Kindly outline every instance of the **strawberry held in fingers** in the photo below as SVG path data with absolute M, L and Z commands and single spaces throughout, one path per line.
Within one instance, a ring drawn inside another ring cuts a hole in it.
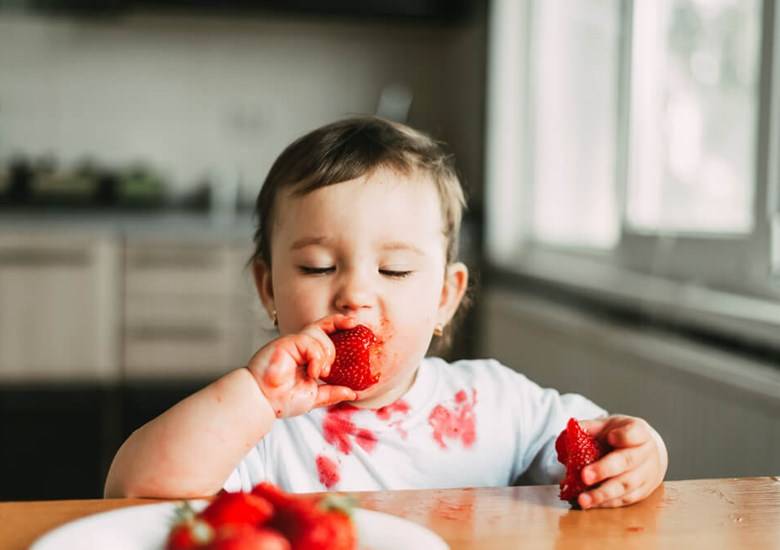
M 564 478 L 560 483 L 560 499 L 570 502 L 573 506 L 577 506 L 577 497 L 589 487 L 582 481 L 582 468 L 598 460 L 609 451 L 609 447 L 586 432 L 575 419 L 571 418 L 568 422 L 566 429 L 562 431 L 556 440 L 555 446 L 559 462 L 566 466 L 566 473 Z
M 325 382 L 332 385 L 346 386 L 356 391 L 364 390 L 373 385 L 379 380 L 379 374 L 372 371 L 371 364 L 372 357 L 375 353 L 378 344 L 378 340 L 372 331 L 364 325 L 359 325 L 351 329 L 336 332 L 329 335 L 335 346 L 335 358 L 328 376 L 321 379 Z

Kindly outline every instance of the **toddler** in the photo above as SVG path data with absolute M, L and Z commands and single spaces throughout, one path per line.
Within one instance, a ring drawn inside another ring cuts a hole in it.
M 544 389 L 494 360 L 463 360 L 452 363 L 425 355 L 431 345 L 449 339 L 452 321 L 467 289 L 468 270 L 456 257 L 464 197 L 450 160 L 436 141 L 406 126 L 373 117 L 359 117 L 328 124 L 296 140 L 275 160 L 257 199 L 256 249 L 252 263 L 257 292 L 280 334 L 253 356 L 246 367 L 233 370 L 134 432 L 117 452 L 106 482 L 106 496 L 185 498 L 248 489 L 264 479 L 294 492 L 379 490 L 510 485 L 514 483 L 558 483 L 564 472 L 556 457 L 554 441 L 570 417 L 580 418 L 585 429 L 615 449 L 582 471 L 585 484 L 599 484 L 578 497 L 581 508 L 622 506 L 644 499 L 663 481 L 668 459 L 663 441 L 643 419 L 610 415 L 584 397 Z M 328 376 L 336 353 L 329 334 L 360 325 L 371 328 L 380 344 L 371 366 L 379 381 L 360 391 L 321 382 Z

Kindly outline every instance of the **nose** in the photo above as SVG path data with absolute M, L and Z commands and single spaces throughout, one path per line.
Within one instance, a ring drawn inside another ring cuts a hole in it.
M 374 301 L 374 294 L 371 289 L 370 278 L 368 274 L 362 273 L 357 269 L 350 269 L 342 272 L 339 278 L 337 290 L 334 299 L 334 307 L 339 313 L 348 314 L 355 313 L 361 310 L 371 308 Z

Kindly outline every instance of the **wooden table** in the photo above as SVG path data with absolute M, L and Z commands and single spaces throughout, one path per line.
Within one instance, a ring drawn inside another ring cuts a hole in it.
M 469 548 L 502 549 L 636 549 L 780 549 L 780 477 L 763 477 L 711 480 L 668 481 L 644 502 L 628 507 L 611 510 L 576 511 L 557 499 L 557 487 L 551 486 L 358 493 L 360 506 L 405 517 L 426 526 L 441 535 L 455 550 Z M 122 500 L 85 500 L 0 503 L 0 550 L 20 550 L 26 548 L 41 534 L 68 521 L 98 512 L 156 501 L 141 499 Z

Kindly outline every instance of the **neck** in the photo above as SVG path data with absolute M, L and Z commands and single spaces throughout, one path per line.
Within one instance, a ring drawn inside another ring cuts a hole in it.
M 411 387 L 416 379 L 418 368 L 408 375 L 405 380 L 391 388 L 387 391 L 379 395 L 366 399 L 362 399 L 352 403 L 351 404 L 358 408 L 377 409 L 393 403 L 403 396 Z

